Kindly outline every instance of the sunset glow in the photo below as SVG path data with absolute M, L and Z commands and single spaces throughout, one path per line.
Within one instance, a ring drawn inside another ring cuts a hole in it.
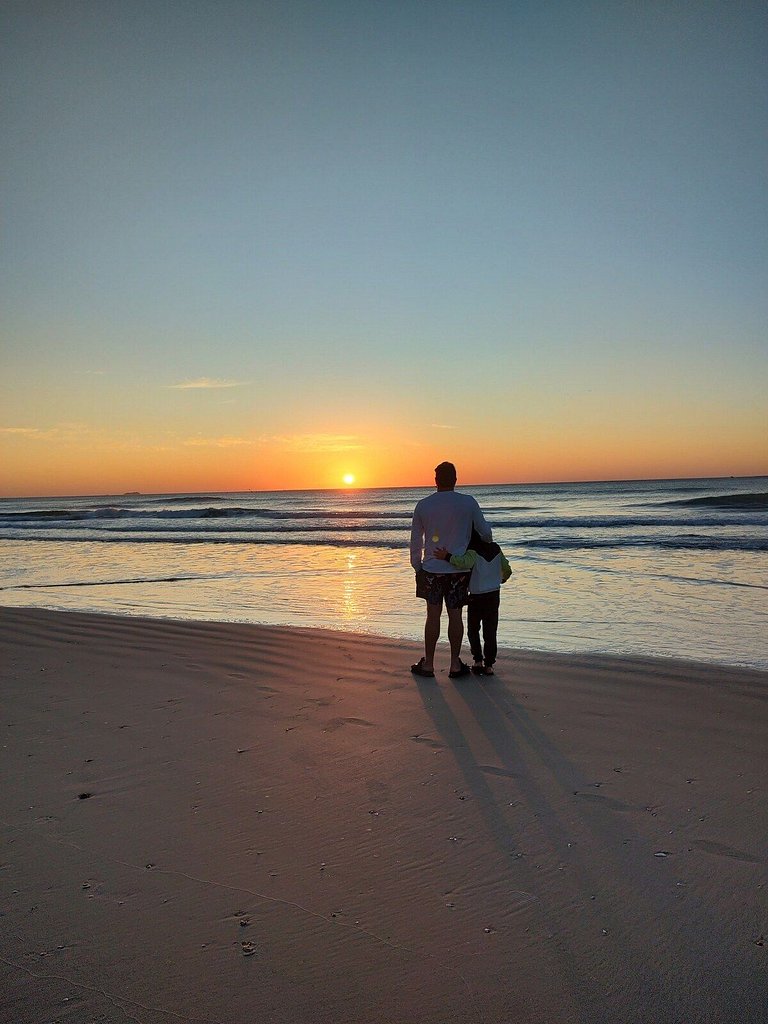
M 761 96 L 766 23 L 747 5 L 488 5 L 437 5 L 431 21 L 418 4 L 298 5 L 221 3 L 87 6 L 74 18 L 67 5 L 10 5 L 0 46 L 5 88 L 4 129 L 14 141 L 6 161 L 5 274 L 0 383 L 0 496 L 432 485 L 435 464 L 455 461 L 460 484 L 763 474 L 768 471 L 768 310 L 764 285 L 768 269 L 768 147 Z

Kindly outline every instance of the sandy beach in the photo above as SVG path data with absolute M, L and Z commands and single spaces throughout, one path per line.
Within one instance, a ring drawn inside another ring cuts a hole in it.
M 768 1018 L 768 741 L 768 674 L 662 660 L 636 661 L 502 651 L 495 680 L 449 679 L 443 646 L 436 680 L 414 680 L 407 668 L 419 653 L 417 644 L 341 633 L 246 625 L 153 620 L 4 608 L 0 610 L 1 704 L 0 1019 L 8 1024 L 184 1021 L 223 1024 L 343 1024 L 405 1021 L 423 1024 L 572 1024 L 576 1022 L 758 1024 Z

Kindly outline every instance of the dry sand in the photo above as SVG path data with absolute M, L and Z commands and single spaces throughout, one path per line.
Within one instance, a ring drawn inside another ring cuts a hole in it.
M 0 1019 L 4 1022 L 281 1024 L 611 1022 L 618 1024 L 737 1024 L 768 1021 L 767 674 L 686 664 L 502 652 L 495 680 L 448 680 L 446 651 L 436 680 L 415 680 L 407 668 L 419 653 L 415 644 L 329 632 L 0 609 L 1 718 Z

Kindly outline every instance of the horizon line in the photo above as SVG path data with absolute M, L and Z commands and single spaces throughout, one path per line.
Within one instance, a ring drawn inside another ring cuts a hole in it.
M 339 486 L 335 487 L 281 488 L 247 488 L 243 490 L 222 490 L 206 489 L 198 491 L 147 491 L 131 490 L 122 492 L 8 495 L 0 495 L 0 501 L 11 501 L 60 498 L 65 500 L 79 498 L 169 497 L 235 494 L 304 493 L 311 492 L 334 493 L 356 493 L 389 490 L 401 490 L 434 489 L 434 483 L 406 485 L 384 485 L 372 487 Z M 568 486 L 577 484 L 666 483 L 679 481 L 732 480 L 751 480 L 768 479 L 767 473 L 714 476 L 695 476 L 616 478 L 502 482 L 482 483 L 468 483 L 455 487 L 459 492 L 464 488 L 487 487 L 533 487 Z

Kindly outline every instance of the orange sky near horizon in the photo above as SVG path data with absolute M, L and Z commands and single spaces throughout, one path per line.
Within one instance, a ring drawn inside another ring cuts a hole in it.
M 19 434 L 0 436 L 3 451 L 0 493 L 2 497 L 73 495 L 77 494 L 168 493 L 342 488 L 344 475 L 353 474 L 355 487 L 432 486 L 434 465 L 447 459 L 458 465 L 459 487 L 473 484 L 762 475 L 768 473 L 768 443 L 756 444 L 746 433 L 736 445 L 732 435 L 718 444 L 716 438 L 667 441 L 662 437 L 630 438 L 626 435 L 598 438 L 574 429 L 569 436 L 520 437 L 516 443 L 499 438 L 484 444 L 475 437 L 459 437 L 456 431 L 443 430 L 422 441 L 344 437 L 335 442 L 332 435 L 250 443 L 240 438 L 149 445 L 100 438 L 61 438 Z

